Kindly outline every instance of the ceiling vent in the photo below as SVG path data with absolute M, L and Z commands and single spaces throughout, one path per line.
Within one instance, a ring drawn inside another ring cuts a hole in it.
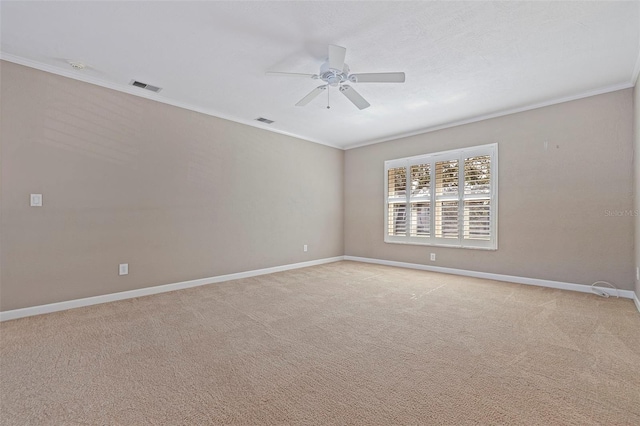
M 68 64 L 73 68 L 79 70 L 84 70 L 86 67 L 86 65 L 80 62 L 76 61 L 68 61 Z
M 261 117 L 256 118 L 257 121 L 262 122 L 267 124 L 271 124 L 275 121 L 271 120 Z
M 155 92 L 157 93 L 162 90 L 162 88 L 154 86 L 148 84 L 133 80 L 130 84 L 134 86 L 138 87 Z

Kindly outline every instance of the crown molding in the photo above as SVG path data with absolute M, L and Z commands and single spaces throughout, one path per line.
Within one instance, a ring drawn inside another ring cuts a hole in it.
M 200 113 L 267 131 L 280 134 L 310 142 L 319 144 L 342 150 L 342 147 L 322 141 L 311 139 L 289 132 L 272 128 L 264 127 L 267 125 L 259 124 L 254 120 L 239 119 L 212 109 L 203 108 L 194 105 L 165 98 L 160 94 L 148 91 L 144 91 L 131 85 L 119 84 L 84 74 L 79 71 L 72 71 L 48 64 L 10 54 L 4 52 L 0 52 L 0 59 L 9 62 L 80 81 L 151 100 L 188 110 Z
M 401 133 L 360 143 L 348 145 L 342 149 L 349 150 L 375 144 L 428 133 L 436 131 L 468 124 L 518 113 L 563 103 L 608 93 L 635 87 L 633 83 L 623 83 L 583 92 L 565 97 L 555 98 L 551 100 L 496 112 L 468 118 L 444 124 L 427 127 L 408 132 Z
M 443 124 L 421 128 L 407 132 L 403 132 L 375 139 L 342 146 L 324 141 L 312 139 L 286 131 L 266 127 L 253 120 L 238 119 L 215 110 L 198 107 L 193 105 L 168 99 L 159 94 L 140 90 L 132 86 L 119 84 L 58 67 L 3 52 L 0 52 L 0 60 L 3 60 L 43 71 L 136 96 L 230 121 L 267 131 L 330 147 L 344 151 L 432 132 L 491 119 L 590 97 L 626 89 L 634 87 L 640 73 L 640 50 L 639 52 L 631 81 L 624 83 L 608 86 L 542 102 L 503 110 L 497 112 L 475 116 Z

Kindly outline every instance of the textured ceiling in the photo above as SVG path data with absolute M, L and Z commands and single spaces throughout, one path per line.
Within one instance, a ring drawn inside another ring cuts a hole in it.
M 1 1 L 1 58 L 233 120 L 333 146 L 346 148 L 539 105 L 632 86 L 639 67 L 640 35 L 640 2 L 242 2 L 21 2 Z M 347 47 L 346 61 L 354 72 L 405 71 L 406 84 L 357 84 L 353 85 L 372 105 L 361 112 L 334 88 L 329 91 L 331 110 L 324 94 L 302 108 L 294 104 L 319 84 L 318 80 L 265 76 L 266 71 L 316 73 L 327 55 L 328 43 Z M 134 79 L 164 88 L 158 95 L 127 85 Z M 81 72 L 68 67 L 67 60 L 82 61 L 90 66 Z M 259 116 L 276 121 L 270 125 L 254 121 Z

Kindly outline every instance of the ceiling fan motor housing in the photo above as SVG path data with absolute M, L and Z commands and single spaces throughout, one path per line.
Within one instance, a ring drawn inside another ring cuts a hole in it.
M 319 78 L 324 81 L 328 84 L 332 86 L 337 86 L 341 83 L 348 82 L 348 75 L 350 70 L 347 64 L 345 63 L 342 70 L 330 68 L 328 60 L 321 65 L 320 71 Z

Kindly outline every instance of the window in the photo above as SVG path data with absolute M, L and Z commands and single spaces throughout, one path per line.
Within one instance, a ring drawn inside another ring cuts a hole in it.
M 385 166 L 385 242 L 497 250 L 497 143 L 481 146 L 386 161 Z

